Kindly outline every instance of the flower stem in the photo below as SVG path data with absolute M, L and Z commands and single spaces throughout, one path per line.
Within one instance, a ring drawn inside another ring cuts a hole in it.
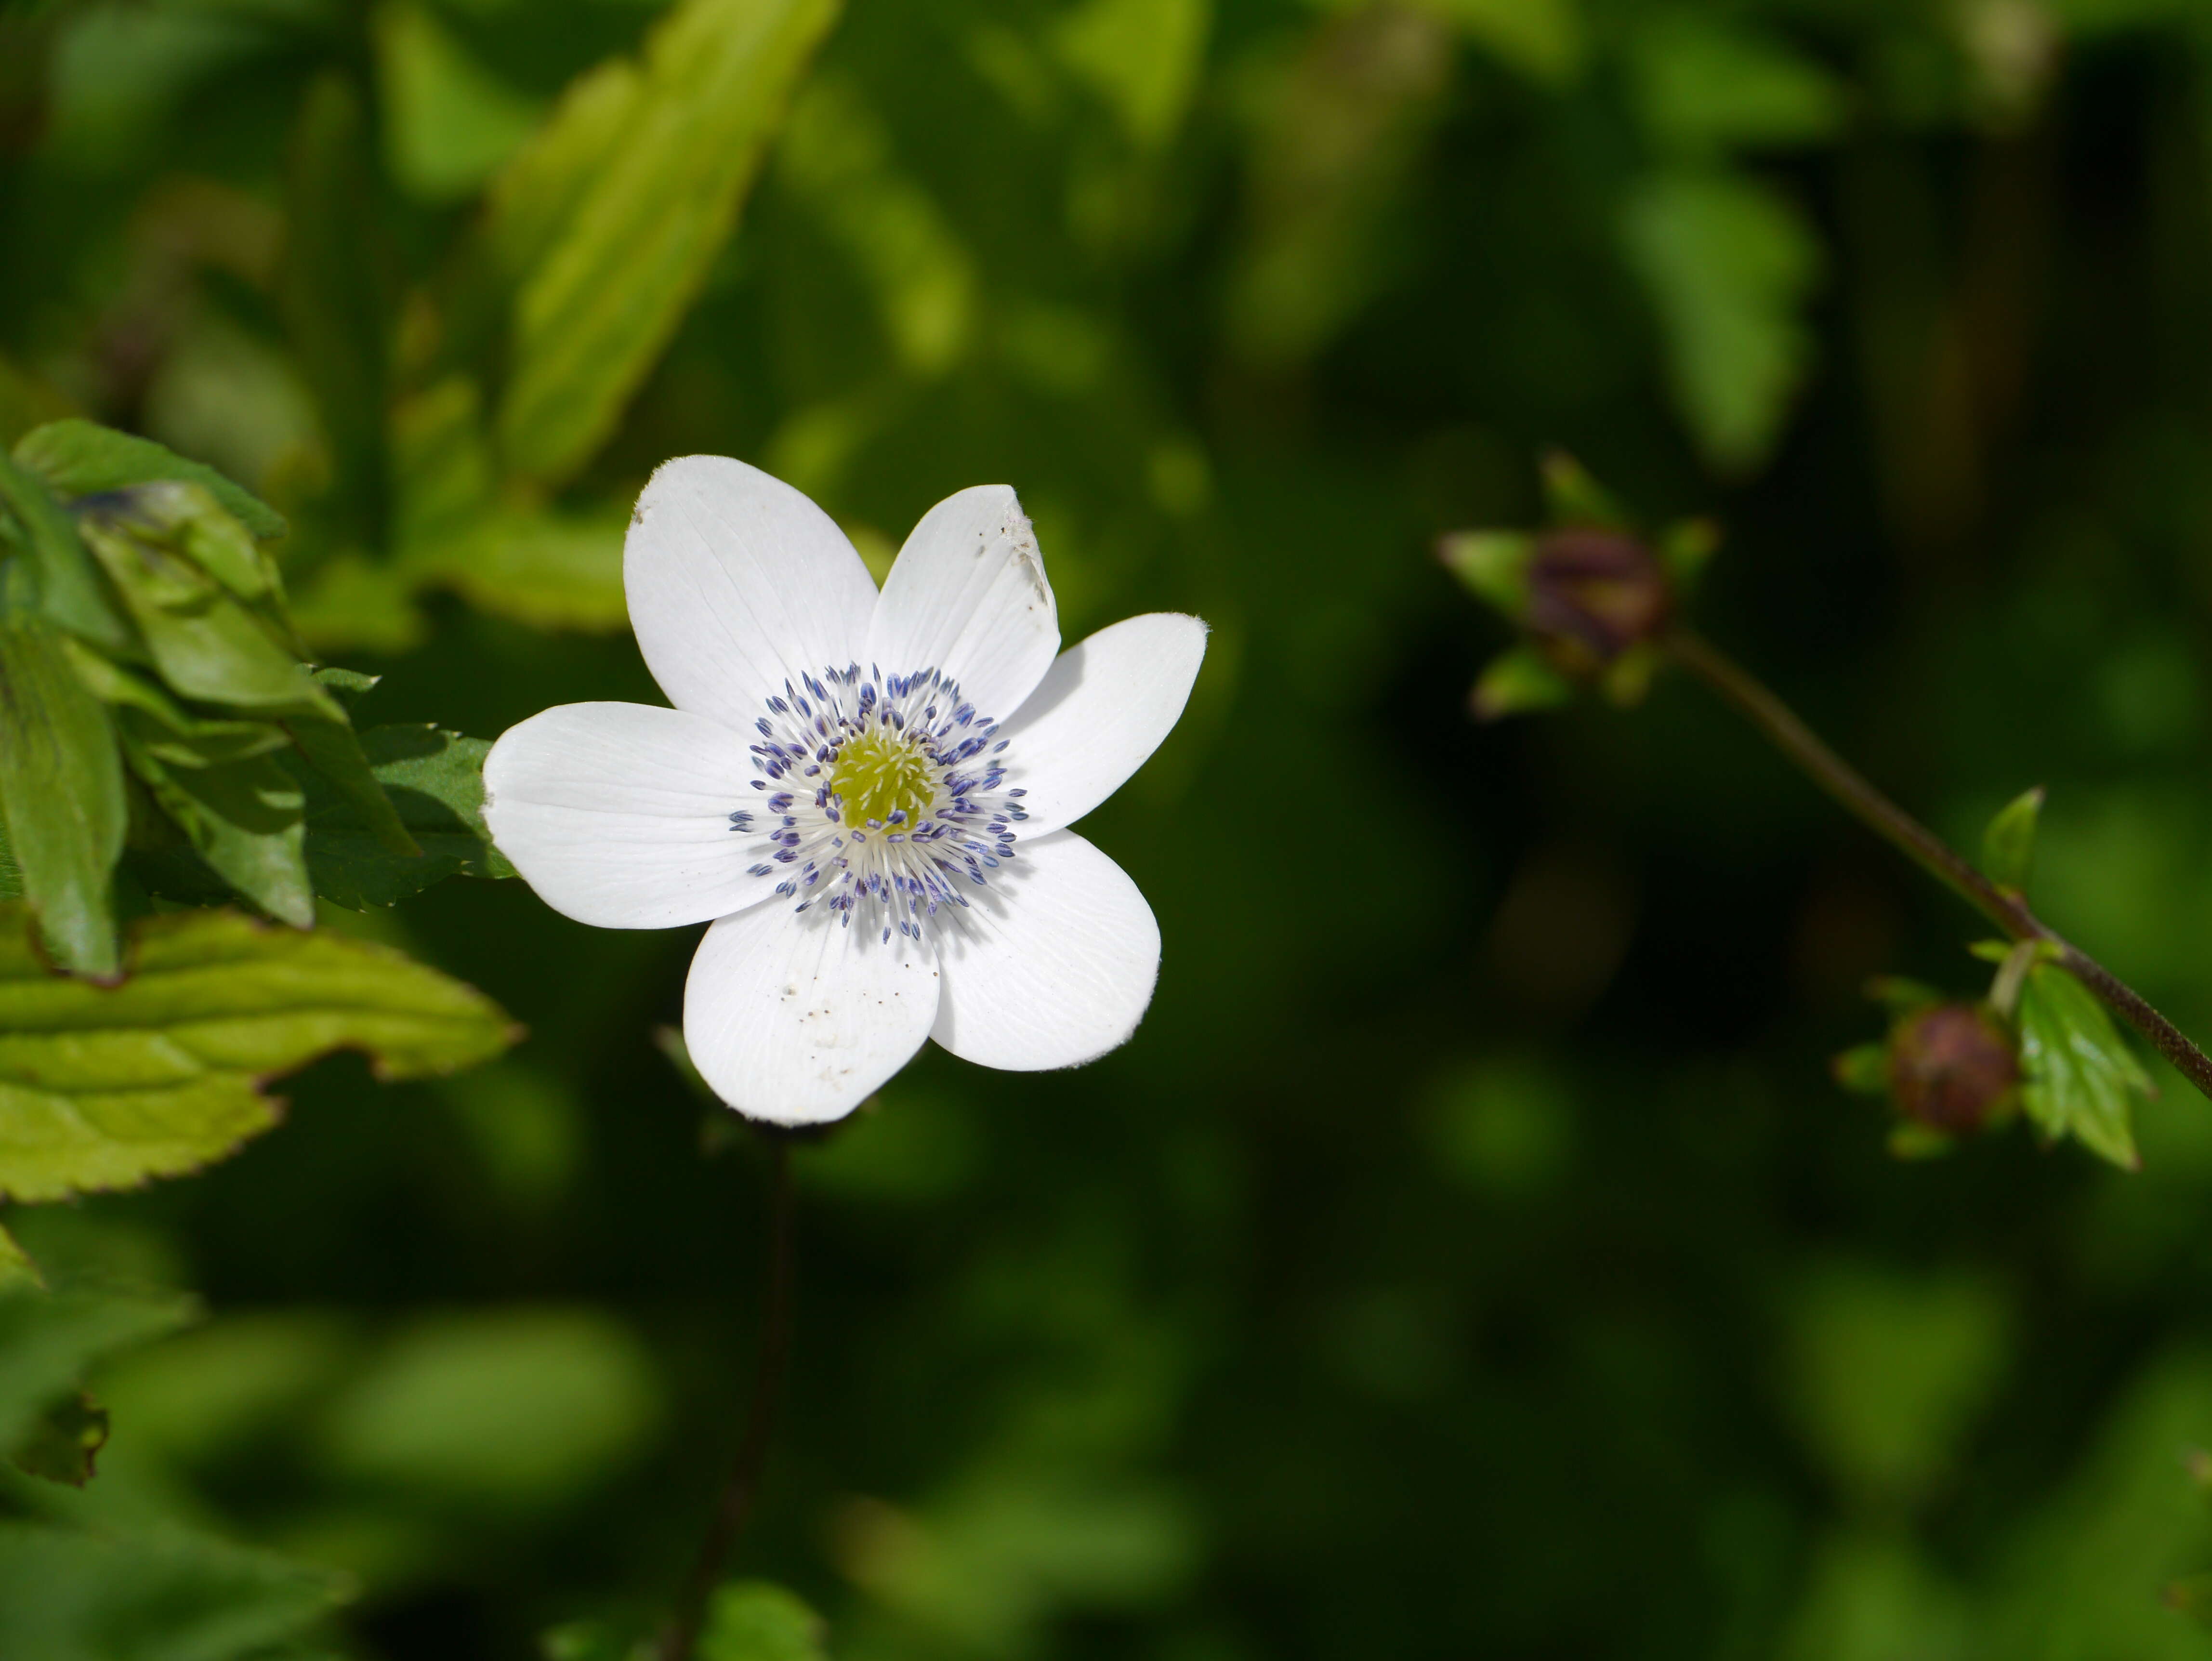
M 2208 1098 L 2212 1098 L 2212 1061 L 2140 994 L 2037 918 L 2017 890 L 1998 885 L 1890 800 L 1828 746 L 1763 684 L 1698 636 L 1678 626 L 1661 640 L 1669 656 L 1743 716 L 1845 809 L 1971 904 L 2013 940 L 2044 942 L 2057 962 L 2144 1037 Z
M 793 1199 L 788 1140 L 780 1136 L 771 1139 L 769 1244 L 763 1296 L 763 1329 L 746 1427 L 696 1561 L 659 1646 L 659 1661 L 690 1661 L 706 1616 L 708 1605 L 754 1505 L 769 1445 L 775 1409 L 789 1354 L 794 1246 L 793 1226 Z

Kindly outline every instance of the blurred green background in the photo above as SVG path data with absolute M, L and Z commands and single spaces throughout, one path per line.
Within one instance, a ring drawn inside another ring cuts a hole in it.
M 1860 984 L 1880 970 L 1975 989 L 1967 914 L 1839 816 L 1695 688 L 1480 729 L 1464 694 L 1503 637 L 1431 558 L 1439 532 L 1534 519 L 1538 447 L 1562 442 L 1651 516 L 1712 510 L 1730 532 L 1699 600 L 1703 624 L 1913 808 L 1958 840 L 2026 785 L 2048 784 L 2040 909 L 2201 1037 L 2211 1031 L 2212 11 L 2199 0 L 848 0 L 770 144 L 733 236 L 710 224 L 699 283 L 604 413 L 526 394 L 528 333 L 612 351 L 554 307 L 511 337 L 470 316 L 489 188 L 577 76 L 639 53 L 666 9 L 647 0 L 14 0 L 0 15 L 0 440 L 61 412 L 134 429 L 228 471 L 293 515 L 286 575 L 319 648 L 386 677 L 366 713 L 490 735 L 552 703 L 658 697 L 623 625 L 615 575 L 626 503 L 663 457 L 733 453 L 812 493 L 880 560 L 932 502 L 974 482 L 1012 482 L 1036 522 L 1071 640 L 1133 611 L 1194 610 L 1216 629 L 1192 709 L 1159 757 L 1087 825 L 1150 896 L 1167 942 L 1157 1003 L 1130 1046 L 1077 1074 L 996 1074 L 930 1051 L 835 1137 L 801 1150 L 797 1360 L 764 1503 L 740 1565 L 808 1598 L 848 1661 L 1428 1657 L 2134 1661 L 2212 1652 L 2174 1600 L 2212 1561 L 2212 1515 L 2185 1461 L 2212 1433 L 2212 1107 L 2163 1070 L 2136 1177 L 2011 1132 L 1924 1165 L 1890 1159 L 1881 1112 L 1827 1083 L 1826 1057 L 1879 1027 Z M 46 1266 L 196 1291 L 209 1318 L 106 1369 L 114 1439 L 82 1495 L 7 1477 L 6 1507 L 115 1526 L 183 1522 L 357 1576 L 336 1651 L 364 1658 L 525 1658 L 555 1622 L 665 1606 L 737 1437 L 758 1316 L 763 1161 L 697 1102 L 659 1050 L 696 933 L 605 934 L 557 917 L 520 884 L 455 882 L 343 927 L 399 942 L 495 995 L 532 1033 L 507 1060 L 439 1086 L 381 1086 L 343 1057 L 291 1081 L 289 1123 L 202 1177 L 5 1219 Z M 510 466 L 462 483 L 464 532 L 440 528 L 481 396 Z M 672 222 L 650 176 L 623 203 L 647 228 Z

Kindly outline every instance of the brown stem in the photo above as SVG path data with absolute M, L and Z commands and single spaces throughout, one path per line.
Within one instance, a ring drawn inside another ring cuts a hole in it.
M 2046 942 L 2060 964 L 2152 1044 L 2208 1098 L 2212 1098 L 2212 1060 L 2129 985 L 2037 918 L 2018 891 L 1999 885 L 1887 797 L 1820 739 L 1776 696 L 1749 673 L 1692 632 L 1677 627 L 1662 642 L 1672 659 L 1747 719 L 1840 805 L 1970 904 L 2012 939 Z
M 763 1329 L 753 1388 L 744 1433 L 698 1556 L 672 1619 L 659 1641 L 659 1661 L 690 1661 L 712 1597 L 754 1505 L 769 1445 L 775 1413 L 789 1354 L 793 1256 L 793 1201 L 788 1141 L 780 1136 L 773 1141 L 769 1259 L 764 1287 Z

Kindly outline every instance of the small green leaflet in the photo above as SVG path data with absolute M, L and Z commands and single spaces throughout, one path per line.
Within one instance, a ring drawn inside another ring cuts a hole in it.
M 283 538 L 289 529 L 283 518 L 267 504 L 211 467 L 181 457 L 156 442 L 72 417 L 47 423 L 25 435 L 14 449 L 15 461 L 39 476 L 64 500 L 103 493 L 154 480 L 173 480 L 201 485 L 257 538 L 265 541 Z
M 307 801 L 307 861 L 317 894 L 353 910 L 392 904 L 452 875 L 508 878 L 514 869 L 493 847 L 483 818 L 483 763 L 490 744 L 428 726 L 395 725 L 368 729 L 359 738 L 378 785 L 422 852 L 418 858 L 396 855 L 372 833 L 352 804 L 310 772 L 299 770 Z
M 2072 1135 L 2100 1156 L 2128 1171 L 2140 1166 L 2132 1131 L 2132 1100 L 2152 1092 L 2151 1080 L 2118 1033 L 2104 1006 L 2074 977 L 2053 964 L 2040 963 L 2029 971 L 2019 1005 L 2025 1112 L 2048 1140 Z
M 51 975 L 33 952 L 21 907 L 0 908 L 0 1195 L 22 1201 L 52 1200 L 187 1171 L 223 1156 L 274 1123 L 279 1105 L 261 1093 L 259 1084 L 341 1047 L 368 1050 L 379 1077 L 394 1079 L 453 1072 L 501 1054 L 519 1035 L 507 1015 L 479 992 L 384 946 L 331 934 L 272 929 L 233 912 L 177 913 L 146 920 L 135 934 L 132 972 L 118 988 L 104 989 Z
M 1984 873 L 2000 886 L 2019 892 L 2025 890 L 2031 872 L 2035 838 L 2045 792 L 2039 786 L 2014 799 L 1992 818 L 1984 833 L 1983 865 Z
M 63 629 L 111 651 L 130 652 L 137 648 L 133 633 L 101 586 L 99 572 L 70 521 L 38 477 L 0 454 L 0 551 L 20 549 L 23 567 L 10 578 L 28 578 L 19 588 L 11 580 L 7 598 L 11 605 L 32 606 Z

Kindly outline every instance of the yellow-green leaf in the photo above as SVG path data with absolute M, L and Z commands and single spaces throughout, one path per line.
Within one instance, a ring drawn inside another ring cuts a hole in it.
M 657 27 L 647 46 L 643 87 L 613 149 L 600 155 L 588 184 L 518 295 L 513 332 L 513 371 L 496 424 L 502 453 L 510 470 L 537 480 L 562 481 L 591 457 L 667 342 L 734 225 L 738 207 L 798 76 L 837 12 L 836 0 L 685 0 Z
M 518 1036 L 507 1016 L 479 992 L 386 947 L 330 934 L 278 931 L 229 911 L 182 913 L 151 918 L 137 928 L 130 977 L 108 989 L 50 975 L 32 952 L 21 908 L 0 908 L 0 1195 L 41 1201 L 180 1173 L 218 1159 L 274 1122 L 277 1108 L 258 1086 L 339 1047 L 367 1050 L 380 1077 L 395 1079 L 452 1072 L 498 1055 Z
M 2024 1110 L 2048 1139 L 2072 1136 L 2109 1161 L 2130 1171 L 2140 1165 L 2131 1129 L 2134 1098 L 2149 1093 L 2152 1081 L 2116 1029 L 2105 1007 L 2072 975 L 2048 962 L 2030 970 L 2019 1002 Z

